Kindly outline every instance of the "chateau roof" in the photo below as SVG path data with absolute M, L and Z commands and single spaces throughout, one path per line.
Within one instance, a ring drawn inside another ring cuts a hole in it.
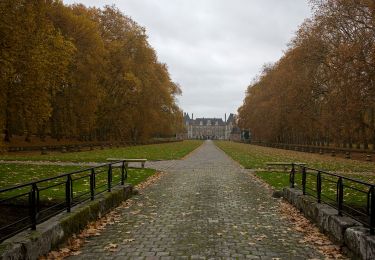
M 184 119 L 185 121 L 190 120 L 190 117 L 188 113 L 184 113 Z
M 230 122 L 235 122 L 235 115 L 232 113 L 231 113 L 228 118 L 227 122 L 229 123 Z
M 194 119 L 193 115 L 190 117 L 188 113 L 183 113 L 185 124 L 197 126 L 201 125 L 205 126 L 210 125 L 214 126 L 216 125 L 221 126 L 225 126 L 231 124 L 231 123 L 235 125 L 236 123 L 236 115 L 232 113 L 230 113 L 230 114 L 227 121 L 225 121 L 221 118 L 207 118 L 201 117 L 203 118 L 198 118 Z
M 198 118 L 194 119 L 189 119 L 187 120 L 190 126 L 191 125 L 213 125 L 213 126 L 217 125 L 221 126 L 225 126 L 227 124 L 220 118 Z

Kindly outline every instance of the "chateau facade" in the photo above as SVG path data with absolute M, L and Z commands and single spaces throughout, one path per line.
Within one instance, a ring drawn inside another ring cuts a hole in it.
M 228 140 L 233 138 L 233 133 L 236 132 L 236 117 L 233 113 L 230 114 L 227 121 L 225 114 L 225 121 L 221 118 L 196 118 L 195 120 L 192 113 L 191 119 L 188 113 L 184 113 L 184 119 L 187 132 L 187 139 L 211 139 Z

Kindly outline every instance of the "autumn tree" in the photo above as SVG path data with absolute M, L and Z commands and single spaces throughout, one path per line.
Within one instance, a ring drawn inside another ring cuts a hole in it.
M 327 145 L 333 142 L 337 145 L 352 147 L 354 143 L 363 144 L 367 149 L 369 139 L 374 140 L 374 46 L 375 37 L 374 24 L 374 1 L 345 0 L 325 1 L 311 1 L 314 12 L 314 16 L 302 24 L 299 30 L 282 58 L 262 74 L 257 81 L 250 85 L 243 106 L 239 109 L 240 121 L 243 127 L 251 128 L 255 136 L 266 141 L 295 143 L 302 144 Z
M 174 98 L 181 93 L 180 88 L 170 78 L 167 66 L 159 62 L 155 51 L 148 42 L 146 30 L 113 6 L 107 6 L 102 9 L 88 8 L 83 5 L 65 5 L 60 1 L 44 1 L 6 0 L 0 2 L 0 69 L 0 105 L 1 109 L 0 124 L 5 132 L 5 138 L 8 142 L 12 134 L 25 135 L 26 139 L 37 134 L 41 137 L 49 135 L 55 138 L 77 138 L 81 140 L 92 140 L 143 141 L 155 136 L 171 136 L 181 129 L 182 121 L 181 112 Z
M 26 140 L 33 133 L 44 127 L 50 118 L 52 111 L 51 99 L 54 92 L 63 86 L 71 58 L 75 50 L 74 45 L 63 37 L 59 31 L 55 29 L 47 16 L 48 6 L 45 1 L 26 1 L 20 0 L 12 1 L 8 0 L 0 3 L 1 16 L 0 21 L 1 49 L 0 60 L 3 65 L 1 73 L 2 101 L 4 108 L 1 121 L 5 130 L 5 140 L 8 141 L 12 134 L 21 134 L 26 133 Z

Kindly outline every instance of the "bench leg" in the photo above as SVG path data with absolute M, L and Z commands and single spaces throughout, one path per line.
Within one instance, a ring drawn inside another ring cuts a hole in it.
M 145 166 L 145 162 L 142 162 L 142 168 L 146 167 Z

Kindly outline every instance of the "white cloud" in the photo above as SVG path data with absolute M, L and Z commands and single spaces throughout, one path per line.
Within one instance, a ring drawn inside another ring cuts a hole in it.
M 307 0 L 234 0 L 230 1 L 224 0 L 114 0 L 110 1 L 88 0 L 64 0 L 67 4 L 78 2 L 91 6 L 115 5 L 127 15 L 146 28 L 150 43 L 157 52 L 160 61 L 167 64 L 173 80 L 181 85 L 184 94 L 179 99 L 179 103 L 183 110 L 201 117 L 223 117 L 224 113 L 235 112 L 242 103 L 247 86 L 260 70 L 263 64 L 276 61 L 282 56 L 282 52 L 298 27 L 311 13 Z

